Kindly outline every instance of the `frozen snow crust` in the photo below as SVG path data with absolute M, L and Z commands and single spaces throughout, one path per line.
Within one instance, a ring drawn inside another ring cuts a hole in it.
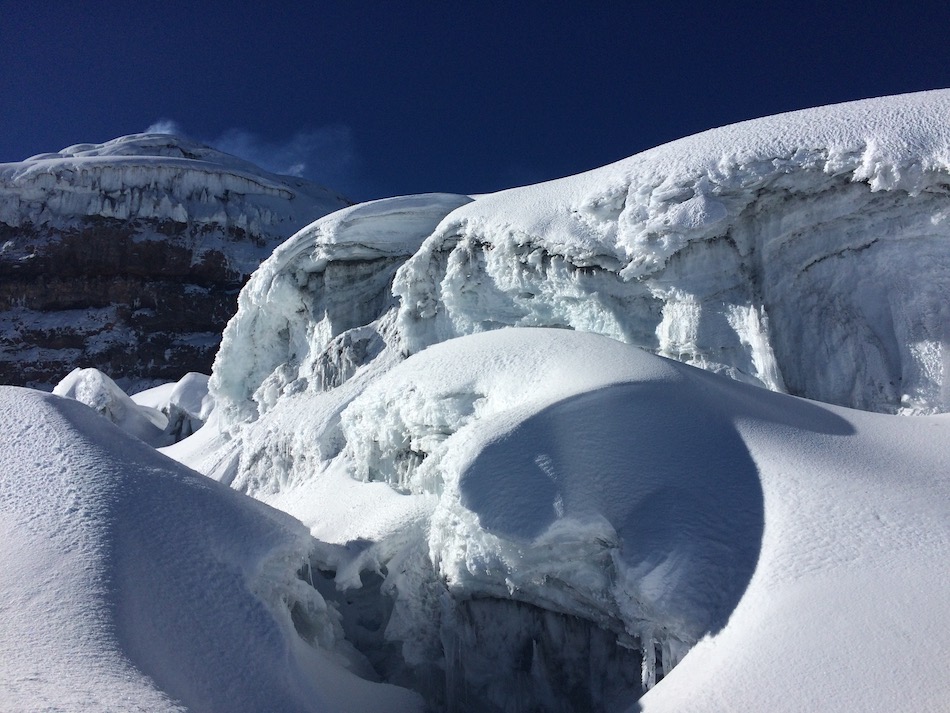
M 754 120 L 698 134 L 581 175 L 486 196 L 451 213 L 396 277 L 394 292 L 402 299 L 398 325 L 404 350 L 411 353 L 451 337 L 506 326 L 557 326 L 601 333 L 688 363 L 780 391 L 871 411 L 924 413 L 948 411 L 947 296 L 950 282 L 950 91 L 942 90 L 829 106 Z
M 178 465 L 75 401 L 16 387 L 0 387 L 0 615 L 0 708 L 10 710 L 103 711 L 364 711 L 421 710 L 415 694 L 359 679 L 351 670 L 364 675 L 365 664 L 343 640 L 339 616 L 297 572 L 306 565 L 313 542 L 305 528 L 292 518 Z

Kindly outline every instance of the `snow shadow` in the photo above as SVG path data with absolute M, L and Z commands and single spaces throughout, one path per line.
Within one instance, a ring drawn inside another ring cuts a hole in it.
M 481 526 L 496 536 L 522 543 L 527 560 L 536 556 L 565 560 L 565 568 L 585 551 L 583 538 L 614 536 L 606 541 L 617 569 L 615 597 L 635 602 L 638 616 L 675 629 L 678 636 L 694 640 L 722 629 L 743 594 L 756 568 L 764 527 L 764 503 L 759 471 L 736 426 L 740 419 L 751 418 L 845 435 L 851 428 L 843 419 L 814 404 L 697 372 L 700 377 L 615 385 L 567 399 L 536 413 L 483 449 L 462 475 L 460 485 L 462 504 L 478 515 Z M 549 553 L 552 540 L 561 552 Z

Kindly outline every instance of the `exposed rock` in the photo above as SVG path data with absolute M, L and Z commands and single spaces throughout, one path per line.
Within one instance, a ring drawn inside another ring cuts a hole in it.
M 0 165 L 0 382 L 49 389 L 75 366 L 94 367 L 111 375 L 130 392 L 192 371 L 209 372 L 224 326 L 235 310 L 237 294 L 252 271 L 279 243 L 313 220 L 351 203 L 343 197 L 299 178 L 272 175 L 242 160 L 172 136 L 143 134 L 124 137 L 99 145 L 83 144 L 16 163 Z

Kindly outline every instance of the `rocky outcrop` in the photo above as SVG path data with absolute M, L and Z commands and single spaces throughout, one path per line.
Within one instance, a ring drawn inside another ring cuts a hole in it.
M 259 262 L 287 237 L 314 219 L 350 204 L 345 198 L 301 179 L 269 174 L 232 156 L 167 135 L 133 135 L 97 145 L 79 145 L 17 163 L 0 165 L 0 383 L 50 388 L 77 366 L 95 367 L 113 376 L 126 390 L 137 390 L 161 381 L 175 380 L 188 371 L 209 372 L 224 325 L 235 310 L 238 291 Z

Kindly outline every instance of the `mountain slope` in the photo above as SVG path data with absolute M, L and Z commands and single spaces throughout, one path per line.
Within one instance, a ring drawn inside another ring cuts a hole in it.
M 223 327 L 234 311 L 237 292 L 249 275 L 277 244 L 314 219 L 349 204 L 342 196 L 298 178 L 271 175 L 240 159 L 172 136 L 142 134 L 123 137 L 101 144 L 83 144 L 0 167 L 0 369 L 0 383 L 51 387 L 76 366 L 101 368 L 128 389 L 179 378 L 185 371 L 208 371 Z
M 174 463 L 75 401 L 16 387 L 0 387 L 0 688 L 0 708 L 8 710 L 105 711 L 366 711 L 419 710 L 417 699 L 407 692 L 362 680 L 348 669 L 363 673 L 366 665 L 343 643 L 338 617 L 296 572 L 308 559 L 313 540 L 298 522 Z

